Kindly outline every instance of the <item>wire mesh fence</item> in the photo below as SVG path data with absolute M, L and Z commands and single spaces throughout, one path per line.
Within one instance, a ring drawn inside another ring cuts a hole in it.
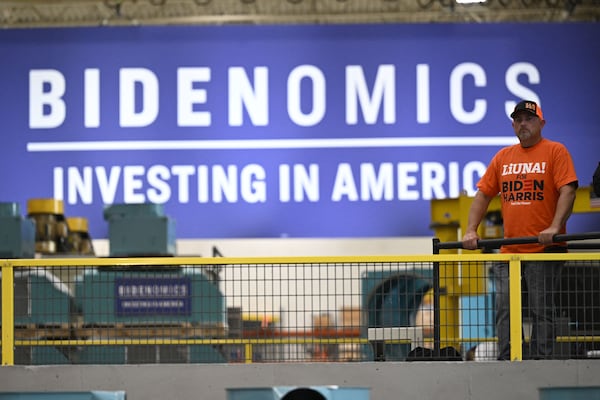
M 508 337 L 498 333 L 499 301 L 506 302 L 508 309 L 522 303 L 522 358 L 596 358 L 600 352 L 600 253 L 580 253 L 571 254 L 528 256 L 516 261 L 524 275 L 534 265 L 559 264 L 554 286 L 542 287 L 545 297 L 531 302 L 530 288 L 524 283 L 522 302 L 514 303 L 517 295 L 501 296 L 507 288 L 497 286 L 495 277 L 513 267 L 514 258 L 497 254 L 376 257 L 337 257 L 270 259 L 187 258 L 4 260 L 2 271 L 2 364 L 130 364 L 155 363 L 339 362 L 443 360 L 496 360 L 502 354 L 498 344 Z M 541 357 L 531 349 L 547 339 L 552 351 Z M 516 341 L 509 331 L 509 346 Z

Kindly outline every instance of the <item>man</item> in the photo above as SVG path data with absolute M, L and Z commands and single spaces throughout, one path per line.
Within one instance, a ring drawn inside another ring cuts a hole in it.
M 566 233 L 566 223 L 572 211 L 578 182 L 571 156 L 564 145 L 542 137 L 542 130 L 546 122 L 539 104 L 526 100 L 518 103 L 511 114 L 513 130 L 521 143 L 501 149 L 494 157 L 477 185 L 478 189 L 469 212 L 468 223 L 463 239 L 463 248 L 475 250 L 479 239 L 477 229 L 485 214 L 492 198 L 499 194 L 501 201 L 505 238 L 536 236 L 538 244 L 511 245 L 501 246 L 502 253 L 566 252 L 566 243 L 553 243 L 553 236 Z M 554 329 L 554 311 L 553 299 L 555 283 L 560 272 L 562 262 L 527 262 L 522 265 L 523 278 L 528 290 L 528 305 L 532 320 L 532 328 L 530 348 L 532 358 L 549 358 L 552 354 L 555 334 Z M 508 271 L 508 263 L 497 263 L 492 266 L 496 287 L 496 324 L 498 340 L 498 360 L 510 360 L 510 345 Z

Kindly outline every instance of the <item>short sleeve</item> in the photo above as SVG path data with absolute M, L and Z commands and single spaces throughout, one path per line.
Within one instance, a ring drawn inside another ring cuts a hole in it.
M 486 170 L 486 171 L 477 184 L 477 188 L 486 195 L 490 197 L 496 196 L 500 191 L 498 175 L 499 173 L 498 167 L 498 163 L 499 153 L 493 157 Z
M 554 153 L 554 181 L 557 188 L 559 188 L 570 183 L 578 181 L 573 161 L 569 152 L 565 146 L 559 143 Z

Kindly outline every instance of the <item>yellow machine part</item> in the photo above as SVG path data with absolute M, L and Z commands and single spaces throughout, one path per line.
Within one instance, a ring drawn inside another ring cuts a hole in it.
M 49 214 L 60 215 L 64 214 L 64 204 L 62 200 L 60 200 L 49 198 L 35 198 L 33 199 L 29 199 L 27 203 L 27 210 L 28 214 Z
M 67 217 L 66 219 L 69 231 L 71 232 L 88 233 L 88 221 L 86 218 L 80 217 Z

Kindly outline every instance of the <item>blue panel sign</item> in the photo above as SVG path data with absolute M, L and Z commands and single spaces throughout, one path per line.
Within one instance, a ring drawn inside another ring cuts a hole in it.
M 107 238 L 108 227 L 102 216 L 103 206 L 116 203 L 158 203 L 177 222 L 177 238 L 343 237 L 430 236 L 430 200 L 457 197 L 463 190 L 471 195 L 490 158 L 499 148 L 517 142 L 508 115 L 522 97 L 540 102 L 546 118 L 545 137 L 563 142 L 572 152 L 581 185 L 589 185 L 600 156 L 600 95 L 600 23 L 556 24 L 434 24 L 148 27 L 120 27 L 0 30 L 2 145 L 0 149 L 0 199 L 25 203 L 29 198 L 48 197 L 64 200 L 66 215 L 88 217 L 92 238 Z M 589 218 L 571 218 L 569 232 L 594 231 L 600 226 L 600 212 Z
M 176 315 L 180 316 L 191 314 L 191 281 L 189 277 L 172 278 L 166 277 L 158 277 L 154 278 L 115 278 L 115 312 L 117 316 L 153 316 Z
M 0 393 L 0 400 L 126 400 L 126 395 L 125 391 L 101 391 L 79 392 L 54 392 L 46 391 L 44 392 L 26 392 Z

